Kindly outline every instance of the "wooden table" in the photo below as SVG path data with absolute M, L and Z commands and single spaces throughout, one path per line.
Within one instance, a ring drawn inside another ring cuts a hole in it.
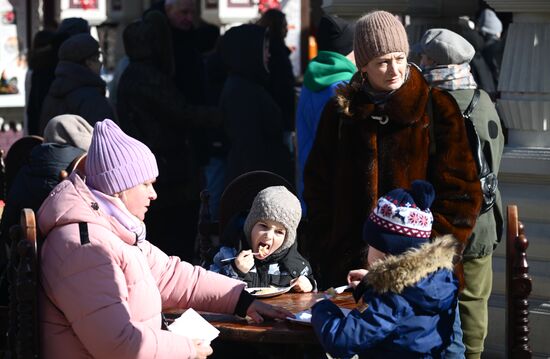
M 313 330 L 311 326 L 289 321 L 267 320 L 260 324 L 249 324 L 246 320 L 230 315 L 211 313 L 201 313 L 201 315 L 220 331 L 219 339 L 240 342 L 268 343 L 287 344 L 302 344 L 309 345 L 318 343 Z M 291 312 L 296 313 L 310 308 L 316 299 L 322 298 L 324 295 L 320 293 L 287 293 L 282 295 L 270 298 L 260 299 L 267 303 L 285 308 Z M 356 306 L 351 293 L 343 293 L 332 299 L 339 306 L 352 309 Z M 181 310 L 168 311 L 168 316 L 176 314 L 181 314 Z

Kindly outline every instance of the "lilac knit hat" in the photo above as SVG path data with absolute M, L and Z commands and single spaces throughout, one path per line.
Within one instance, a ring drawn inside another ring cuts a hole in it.
M 86 159 L 86 182 L 89 186 L 106 194 L 111 195 L 122 192 L 146 181 L 154 179 L 158 176 L 158 169 L 155 157 L 148 147 L 139 141 L 127 135 L 111 120 L 106 119 L 95 124 L 91 142 Z

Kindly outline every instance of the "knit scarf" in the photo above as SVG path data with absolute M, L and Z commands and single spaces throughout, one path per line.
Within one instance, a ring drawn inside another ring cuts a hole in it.
M 146 238 L 146 224 L 130 213 L 122 201 L 118 198 L 108 195 L 89 187 L 99 206 L 99 207 L 109 215 L 113 217 L 128 230 L 136 235 L 136 240 L 138 243 L 142 241 Z
M 466 89 L 476 89 L 477 85 L 470 71 L 470 66 L 467 62 L 463 64 L 439 65 L 432 67 L 423 68 L 423 75 L 426 80 L 431 86 L 451 91 L 453 90 Z

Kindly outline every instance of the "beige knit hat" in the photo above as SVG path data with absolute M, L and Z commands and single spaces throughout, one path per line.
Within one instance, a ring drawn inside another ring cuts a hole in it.
M 286 235 L 283 243 L 276 253 L 292 246 L 296 239 L 296 233 L 302 214 L 300 200 L 284 186 L 272 186 L 262 190 L 256 195 L 243 227 L 244 232 L 249 243 L 251 243 L 251 233 L 252 229 L 257 222 L 261 220 L 272 220 L 281 224 L 286 228 Z
M 83 118 L 77 115 L 69 114 L 64 114 L 52 118 L 47 124 L 44 130 L 43 138 L 45 143 L 53 143 L 70 145 L 81 149 L 88 152 L 92 138 L 93 127 Z
M 365 15 L 357 21 L 355 29 L 354 46 L 354 54 L 357 66 L 360 69 L 366 65 L 375 57 L 394 52 L 403 52 L 408 56 L 409 49 L 409 45 L 405 29 L 401 23 L 397 20 L 393 14 L 385 11 L 374 11 Z

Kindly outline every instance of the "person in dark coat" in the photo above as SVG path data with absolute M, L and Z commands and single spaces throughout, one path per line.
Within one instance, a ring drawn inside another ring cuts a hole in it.
M 295 126 L 294 122 L 295 108 L 295 81 L 292 64 L 289 57 L 291 53 L 290 49 L 285 45 L 285 39 L 288 32 L 287 28 L 288 26 L 285 14 L 281 11 L 276 9 L 270 9 L 264 13 L 258 21 L 257 24 L 267 29 L 269 37 L 269 47 L 270 55 L 268 63 L 269 76 L 267 88 L 269 92 L 282 111 L 285 132 L 294 131 Z
M 502 23 L 494 11 L 490 9 L 484 9 L 479 16 L 476 26 L 484 41 L 483 47 L 481 53 L 484 59 L 492 73 L 498 87 L 498 82 L 504 47 L 504 42 L 501 38 L 503 27 Z
M 153 232 L 161 231 L 164 235 L 155 235 L 162 240 L 157 244 L 165 251 L 175 253 L 189 261 L 193 259 L 193 242 L 182 243 L 177 232 L 172 231 L 166 224 L 172 216 L 177 215 L 177 220 L 182 226 L 181 230 L 192 235 L 196 230 L 198 201 L 198 168 L 194 160 L 192 149 L 189 145 L 190 140 L 190 131 L 195 128 L 221 125 L 221 113 L 217 107 L 193 106 L 187 102 L 184 94 L 178 88 L 173 81 L 174 62 L 170 29 L 166 17 L 158 11 L 151 11 L 144 16 L 143 20 L 130 24 L 123 33 L 125 49 L 130 62 L 121 77 L 118 86 L 117 109 L 122 129 L 131 136 L 145 143 L 154 153 L 158 161 L 159 170 L 162 175 L 156 185 L 160 198 L 151 209 L 148 219 L 148 231 Z
M 212 40 L 212 28 L 207 26 L 205 35 L 198 26 L 199 22 L 197 18 L 195 1 L 191 0 L 163 0 L 154 3 L 148 11 L 159 11 L 168 18 L 172 35 L 172 39 L 175 69 L 175 81 L 176 85 L 184 95 L 188 102 L 195 105 L 205 104 L 204 69 L 204 65 L 201 52 L 208 48 L 213 49 L 216 40 Z M 205 46 L 207 42 L 211 42 L 211 46 Z
M 85 19 L 74 17 L 63 19 L 56 32 L 45 30 L 37 32 L 32 43 L 32 48 L 29 54 L 30 88 L 27 101 L 26 110 L 27 118 L 26 133 L 29 135 L 41 135 L 40 121 L 43 103 L 51 85 L 55 78 L 55 71 L 58 61 L 57 55 L 59 48 L 64 41 L 70 37 L 82 33 L 89 33 L 89 24 Z
M 25 208 L 31 208 L 36 212 L 50 192 L 61 180 L 61 171 L 66 169 L 75 158 L 86 152 L 91 142 L 93 128 L 81 117 L 74 115 L 60 115 L 49 121 L 44 132 L 44 143 L 32 149 L 29 163 L 19 170 L 7 196 L 6 202 L 1 221 L 0 253 L 9 245 L 9 228 L 19 222 L 21 210 Z M 6 295 L 1 294 L 0 303 L 5 303 Z M 0 268 L 5 269 L 5 263 L 0 263 Z M 0 283 L 1 288 L 6 283 Z M 0 262 L 7 260 L 0 258 Z
M 98 42 L 89 34 L 78 34 L 67 39 L 61 46 L 58 53 L 59 61 L 55 73 L 56 77 L 50 88 L 43 105 L 41 117 L 41 129 L 44 129 L 48 121 L 52 118 L 59 115 L 69 113 L 81 116 L 92 125 L 107 118 L 116 119 L 114 110 L 105 95 L 106 83 L 100 78 L 100 71 L 102 64 L 100 58 L 100 50 Z
M 266 88 L 268 78 L 267 67 L 268 49 L 266 45 L 266 34 L 265 29 L 257 25 L 247 24 L 232 28 L 224 35 L 221 45 L 221 55 L 228 69 L 229 74 L 223 89 L 220 102 L 224 123 L 230 146 L 227 162 L 226 183 L 230 183 L 236 177 L 247 172 L 255 170 L 268 170 L 289 179 L 291 172 L 290 153 L 283 143 L 283 131 L 284 127 L 281 111 L 269 93 Z
M 437 195 L 433 204 L 434 222 L 432 233 L 434 237 L 452 234 L 464 248 L 467 244 L 481 207 L 482 195 L 476 165 L 470 147 L 462 114 L 453 98 L 442 90 L 429 87 L 418 68 L 407 63 L 409 46 L 405 28 L 393 15 L 384 11 L 376 11 L 363 16 L 356 24 L 354 43 L 354 53 L 358 70 L 349 83 L 337 91 L 337 96 L 327 103 L 320 120 L 315 140 L 304 170 L 304 198 L 308 207 L 308 232 L 304 254 L 308 255 L 321 288 L 340 285 L 349 270 L 364 266 L 365 248 L 361 234 L 365 218 L 376 205 L 377 198 L 395 188 L 410 188 L 412 181 L 419 179 L 429 181 L 434 187 Z M 430 130 L 434 131 L 434 140 L 430 140 Z M 463 273 L 458 266 L 457 274 Z

